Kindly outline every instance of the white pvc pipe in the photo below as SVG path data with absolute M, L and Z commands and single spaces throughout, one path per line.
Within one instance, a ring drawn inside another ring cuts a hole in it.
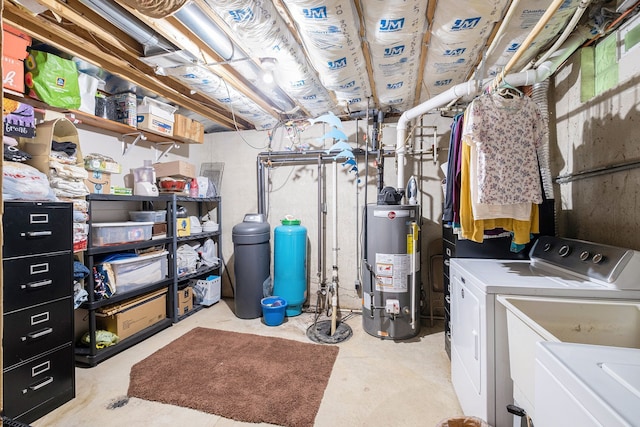
M 547 60 L 565 41 L 569 36 L 573 30 L 578 24 L 581 18 L 588 7 L 592 1 L 590 0 L 582 0 L 568 24 L 562 34 L 554 44 L 544 55 L 534 62 L 533 61 L 522 71 L 525 71 L 530 68 L 539 66 Z
M 400 117 L 397 124 L 397 131 L 396 152 L 398 167 L 397 187 L 399 191 L 404 189 L 405 181 L 404 171 L 405 151 L 405 142 L 407 126 L 410 121 L 430 111 L 448 104 L 450 102 L 463 96 L 477 96 L 485 86 L 492 82 L 495 78 L 488 78 L 483 81 L 481 88 L 476 87 L 475 80 L 459 84 L 417 106 L 404 112 Z M 505 82 L 515 87 L 535 84 L 543 81 L 554 73 L 561 64 L 587 40 L 592 36 L 586 27 L 578 27 L 574 33 L 568 38 L 564 45 L 550 56 L 548 61 L 543 63 L 536 69 L 508 75 L 503 78 Z

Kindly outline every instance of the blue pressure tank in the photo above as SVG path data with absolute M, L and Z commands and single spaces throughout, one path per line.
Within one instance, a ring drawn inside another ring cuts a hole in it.
M 273 295 L 281 297 L 287 301 L 286 316 L 296 316 L 302 313 L 302 306 L 306 299 L 307 290 L 306 275 L 306 261 L 307 231 L 305 227 L 300 225 L 301 220 L 288 217 L 280 221 L 282 224 L 274 229 L 274 278 Z

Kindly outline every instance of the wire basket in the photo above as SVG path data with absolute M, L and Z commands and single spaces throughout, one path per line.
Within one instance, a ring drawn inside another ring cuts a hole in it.
M 224 167 L 224 162 L 206 162 L 201 164 L 200 176 L 208 177 L 213 184 L 217 195 L 221 195 L 221 186 Z

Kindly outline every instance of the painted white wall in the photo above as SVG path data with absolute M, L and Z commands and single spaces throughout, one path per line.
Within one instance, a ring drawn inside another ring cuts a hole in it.
M 242 221 L 245 214 L 258 211 L 256 165 L 257 154 L 267 150 L 270 134 L 264 131 L 244 131 L 207 134 L 203 145 L 183 145 L 163 157 L 160 161 L 184 160 L 194 163 L 199 172 L 202 162 L 225 162 L 221 188 L 222 204 L 222 251 L 230 276 L 234 279 L 232 227 Z M 271 168 L 268 173 L 267 212 L 273 235 L 273 230 L 288 213 L 300 218 L 308 236 L 308 302 L 315 306 L 321 276 L 331 281 L 332 253 L 333 166 L 329 163 L 324 169 L 326 180 L 326 242 L 324 275 L 318 273 L 318 166 L 314 164 L 302 166 L 282 166 Z M 356 183 L 356 175 L 341 165 L 344 160 L 338 160 L 337 203 L 339 300 L 341 308 L 359 310 L 362 302 L 354 284 L 360 280 L 360 243 L 362 236 L 362 210 L 365 203 L 365 166 L 362 160 L 358 166 L 361 184 Z M 439 151 L 438 162 L 434 163 L 431 155 L 407 157 L 406 176 L 419 175 L 419 202 L 422 206 L 422 279 L 425 292 L 428 296 L 428 244 L 441 237 L 442 191 L 441 182 L 444 176 L 439 164 L 446 161 L 451 119 L 434 115 L 424 117 L 423 126 L 437 125 Z M 123 173 L 143 165 L 144 159 L 155 160 L 165 147 L 159 147 L 159 151 L 146 141 L 129 147 L 126 155 L 122 153 L 123 145 L 118 135 L 102 132 L 79 124 L 80 143 L 83 154 L 96 152 L 111 156 L 123 165 Z M 326 124 L 319 123 L 304 129 L 278 127 L 272 135 L 271 147 L 273 151 L 294 150 L 304 145 L 310 149 L 327 149 L 333 144 L 332 140 L 318 141 L 331 128 Z M 371 126 L 367 130 L 364 120 L 343 122 L 344 131 L 353 147 L 364 147 L 365 134 L 371 138 Z M 395 146 L 396 131 L 393 123 L 384 124 L 381 140 L 385 148 L 392 150 Z M 367 198 L 371 204 L 376 200 L 376 171 L 370 156 Z M 395 157 L 387 157 L 385 161 L 385 185 L 396 187 Z M 424 149 L 430 148 L 433 140 L 433 129 L 428 129 L 422 143 Z M 124 173 L 112 176 L 112 185 L 125 185 Z M 228 278 L 224 275 L 223 295 L 232 296 Z

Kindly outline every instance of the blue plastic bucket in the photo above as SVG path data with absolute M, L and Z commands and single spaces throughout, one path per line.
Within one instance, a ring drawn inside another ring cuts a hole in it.
M 285 313 L 287 305 L 287 301 L 279 296 L 274 296 L 262 298 L 261 302 L 264 321 L 266 325 L 271 326 L 279 326 L 284 321 Z

